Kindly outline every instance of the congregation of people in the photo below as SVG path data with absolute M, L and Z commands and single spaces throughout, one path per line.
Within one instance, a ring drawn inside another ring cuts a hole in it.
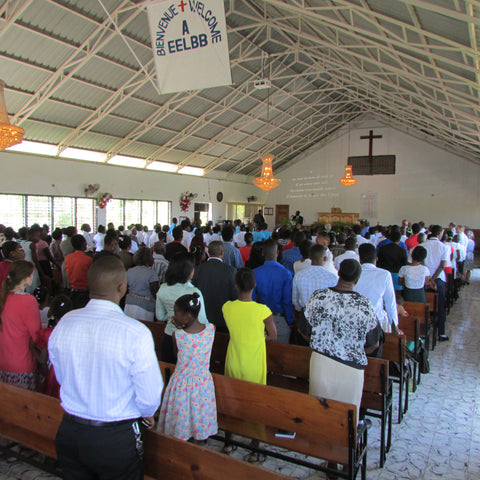
M 333 230 L 330 225 L 306 227 L 298 210 L 289 225 L 269 228 L 260 210 L 248 225 L 239 220 L 218 225 L 187 220 L 149 229 L 139 224 L 127 226 L 99 225 L 94 234 L 90 226 L 57 228 L 35 225 L 17 230 L 0 225 L 0 380 L 59 398 L 66 413 L 57 436 L 57 453 L 65 478 L 78 478 L 78 471 L 97 472 L 113 468 L 120 472 L 116 478 L 143 478 L 141 462 L 141 428 L 153 428 L 186 441 L 203 444 L 218 431 L 215 391 L 210 369 L 210 357 L 216 332 L 230 334 L 224 375 L 265 385 L 267 380 L 266 342 L 293 343 L 312 347 L 309 391 L 311 395 L 352 403 L 359 412 L 367 356 L 381 357 L 384 333 L 400 334 L 398 315 L 408 315 L 403 306 L 404 301 L 425 302 L 425 290 L 438 292 L 438 341 L 448 341 L 445 310 L 447 273 L 451 273 L 457 284 L 468 284 L 474 264 L 474 234 L 470 229 L 452 222 L 447 227 L 403 220 L 398 225 L 370 226 L 367 221 Z M 168 383 L 161 377 L 152 337 L 144 322 L 165 322 L 160 359 L 177 365 Z M 248 459 L 251 463 L 265 460 L 255 449 L 256 442 Z M 234 449 L 227 431 L 224 452 L 231 453 Z

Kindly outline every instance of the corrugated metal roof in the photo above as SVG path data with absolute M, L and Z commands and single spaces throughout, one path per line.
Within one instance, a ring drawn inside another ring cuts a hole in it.
M 258 173 L 261 165 L 260 154 L 267 146 L 267 136 L 277 154 L 274 167 L 284 166 L 298 154 L 362 112 L 370 112 L 382 119 L 395 117 L 397 125 L 426 131 L 428 140 L 476 162 L 480 153 L 480 70 L 479 66 L 480 10 L 476 4 L 465 0 L 427 0 L 420 2 L 404 2 L 388 0 L 310 0 L 304 3 L 293 0 L 225 0 L 234 85 L 161 96 L 141 71 L 137 61 L 127 47 L 126 41 L 154 78 L 145 3 L 137 6 L 130 0 L 102 0 L 109 13 L 117 19 L 124 38 L 111 26 L 98 0 L 36 0 L 15 17 L 16 2 L 8 13 L 16 18 L 2 35 L 0 46 L 0 72 L 7 84 L 6 97 L 8 108 L 14 120 L 25 128 L 29 139 L 121 154 L 208 167 L 214 176 L 214 169 L 251 175 Z M 270 116 L 267 120 L 267 91 L 254 89 L 253 82 L 271 73 Z M 262 69 L 263 53 L 269 54 L 268 67 Z M 77 48 L 88 40 L 89 54 Z

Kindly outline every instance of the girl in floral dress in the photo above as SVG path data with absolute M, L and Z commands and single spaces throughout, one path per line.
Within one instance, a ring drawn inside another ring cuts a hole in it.
M 211 324 L 203 324 L 198 321 L 198 317 L 201 305 L 198 293 L 180 296 L 175 303 L 172 321 L 179 330 L 174 332 L 173 340 L 178 352 L 178 359 L 175 371 L 166 389 L 162 403 L 157 430 L 185 441 L 192 439 L 196 443 L 205 443 L 209 436 L 216 434 L 218 429 L 216 402 L 213 380 L 209 370 L 210 357 L 216 328 Z

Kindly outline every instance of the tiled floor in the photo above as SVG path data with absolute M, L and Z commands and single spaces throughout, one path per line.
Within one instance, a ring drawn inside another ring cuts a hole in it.
M 480 480 L 480 270 L 476 269 L 470 284 L 461 291 L 461 299 L 454 306 L 447 320 L 447 331 L 452 341 L 441 343 L 430 355 L 431 374 L 422 376 L 422 381 L 416 393 L 410 395 L 409 409 L 401 425 L 394 424 L 392 447 L 383 470 L 378 468 L 379 452 L 378 443 L 379 423 L 374 421 L 369 433 L 368 469 L 367 478 L 371 480 L 429 480 L 441 478 L 447 480 Z M 18 461 L 8 463 L 2 455 L 0 461 L 0 480 L 52 480 L 57 478 Z M 267 457 L 264 467 L 276 470 L 295 478 L 313 480 L 326 478 L 323 474 Z M 233 455 L 241 459 L 248 454 L 240 449 Z M 220 449 L 220 443 L 211 441 L 211 448 Z

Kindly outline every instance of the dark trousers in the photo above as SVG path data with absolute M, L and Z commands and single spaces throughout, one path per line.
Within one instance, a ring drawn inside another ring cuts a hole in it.
M 162 339 L 161 348 L 161 361 L 176 364 L 177 362 L 177 356 L 174 347 L 173 339 L 171 335 L 164 334 Z
M 98 427 L 80 424 L 64 417 L 61 423 L 55 441 L 59 465 L 62 470 L 62 479 L 67 480 L 143 480 L 143 461 L 136 449 L 135 434 L 132 427 L 133 421 L 119 425 Z
M 445 293 L 445 282 L 438 278 L 434 280 L 437 287 L 438 299 L 438 315 L 437 319 L 438 325 L 438 335 L 445 335 L 445 323 L 446 319 L 445 300 L 446 300 Z

